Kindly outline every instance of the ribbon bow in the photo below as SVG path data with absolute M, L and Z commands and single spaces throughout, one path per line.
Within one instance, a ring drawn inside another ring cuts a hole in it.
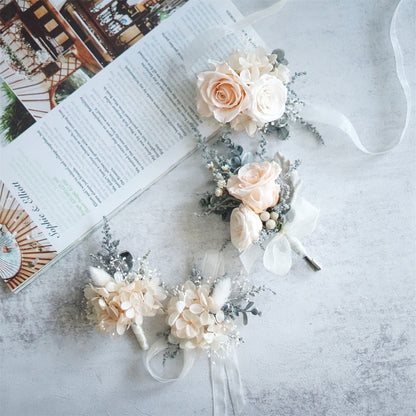
M 298 197 L 293 201 L 291 209 L 287 215 L 287 220 L 279 231 L 267 244 L 263 257 L 263 263 L 266 269 L 275 274 L 282 276 L 288 273 L 292 265 L 292 250 L 303 258 L 314 271 L 321 270 L 320 266 L 307 254 L 306 250 L 300 241 L 300 239 L 312 233 L 316 227 L 317 222 L 319 215 L 319 210 L 302 197 Z M 255 262 L 260 257 L 262 252 L 258 245 L 254 245 L 240 254 L 240 259 L 248 273 Z

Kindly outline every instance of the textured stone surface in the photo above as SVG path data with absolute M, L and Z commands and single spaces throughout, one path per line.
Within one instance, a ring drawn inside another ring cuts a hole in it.
M 301 172 L 305 197 L 321 208 L 320 222 L 314 235 L 304 241 L 311 253 L 325 268 L 315 275 L 297 258 L 289 276 L 277 278 L 257 267 L 251 277 L 255 283 L 266 283 L 278 293 L 260 298 L 263 315 L 241 331 L 245 341 L 238 349 L 242 376 L 248 400 L 246 415 L 317 416 L 407 416 L 416 414 L 415 243 L 415 121 L 413 113 L 411 127 L 401 145 L 386 155 L 371 157 L 358 152 L 343 134 L 332 128 L 320 128 L 328 144 L 321 148 L 309 134 L 299 128 L 289 142 L 279 144 L 279 149 L 289 157 L 302 159 Z M 210 388 L 207 360 L 201 357 L 186 378 L 173 384 L 161 385 L 144 373 L 140 352 L 132 334 L 116 340 L 95 333 L 86 321 L 81 290 L 87 280 L 88 254 L 97 250 L 101 236 L 99 230 L 90 236 L 19 294 L 11 296 L 4 284 L 0 288 L 0 414 L 6 416 L 35 415 L 136 415 L 203 416 L 211 414 Z M 395 73 L 388 33 L 389 21 L 396 3 L 389 0 L 301 1 L 293 0 L 276 16 L 268 18 L 257 27 L 269 46 L 285 48 L 292 71 L 308 70 L 308 75 L 298 82 L 296 89 L 307 101 L 335 107 L 350 117 L 367 146 L 374 151 L 397 140 L 404 122 L 404 102 Z M 185 278 L 190 267 L 207 249 L 219 247 L 228 233 L 219 218 L 193 216 L 198 209 L 197 192 L 205 189 L 208 177 L 196 153 L 113 218 L 111 225 L 122 246 L 139 255 L 152 249 L 151 262 L 158 267 L 167 281 L 173 283 Z M 415 93 L 415 2 L 407 0 L 399 16 L 399 36 L 403 46 L 406 70 Z M 254 3 L 246 0 L 242 4 L 248 10 Z

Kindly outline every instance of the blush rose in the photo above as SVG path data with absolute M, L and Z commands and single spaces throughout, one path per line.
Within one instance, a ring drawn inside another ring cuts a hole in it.
M 274 161 L 268 162 L 267 161 L 260 163 L 250 163 L 243 166 L 239 171 L 237 175 L 232 175 L 227 182 L 227 189 L 230 194 L 240 200 L 253 211 L 258 214 L 262 213 L 268 208 L 276 205 L 279 201 L 280 187 L 276 182 L 281 170 L 280 166 Z
M 237 74 L 225 63 L 221 63 L 216 66 L 215 71 L 208 71 L 200 73 L 197 80 L 197 108 L 200 114 L 204 116 L 212 116 L 221 123 L 227 123 L 234 119 L 237 115 L 250 106 L 250 99 L 248 89 L 242 82 Z

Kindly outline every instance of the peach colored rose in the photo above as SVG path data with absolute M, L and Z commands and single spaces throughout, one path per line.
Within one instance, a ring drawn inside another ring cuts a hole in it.
M 203 72 L 198 75 L 197 86 L 197 108 L 200 114 L 204 116 L 212 116 L 221 123 L 225 123 L 229 122 L 250 105 L 250 100 L 247 88 L 241 81 L 237 74 L 225 63 L 221 63 L 216 66 L 215 71 L 209 71 Z
M 275 182 L 281 171 L 280 166 L 275 161 L 268 162 L 267 161 L 260 163 L 249 163 L 240 168 L 237 175 L 232 175 L 227 182 L 227 189 L 230 194 L 240 200 L 257 214 L 264 212 L 268 208 L 276 205 L 279 200 L 280 186 Z
M 260 77 L 259 80 L 254 83 L 250 86 L 250 91 L 252 98 L 251 105 L 248 114 L 260 125 L 279 119 L 284 114 L 287 97 L 287 90 L 281 80 L 271 75 L 265 74 Z
M 249 208 L 243 204 L 233 210 L 230 219 L 230 230 L 232 243 L 240 252 L 250 247 L 254 242 L 258 240 L 263 225 L 260 217 Z

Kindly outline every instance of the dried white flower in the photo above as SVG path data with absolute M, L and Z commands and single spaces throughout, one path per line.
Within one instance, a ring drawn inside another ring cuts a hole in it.
M 85 288 L 84 293 L 90 307 L 90 311 L 89 318 L 96 323 L 98 329 L 103 332 L 109 332 L 121 335 L 132 325 L 141 325 L 144 317 L 154 316 L 162 311 L 162 306 L 161 301 L 166 298 L 166 291 L 161 287 L 159 278 L 136 273 L 130 274 L 128 280 L 122 279 L 119 275 L 112 277 L 101 269 L 95 268 L 91 268 L 90 270 L 94 284 L 90 284 Z
M 257 80 L 261 75 L 270 73 L 273 69 L 273 64 L 276 59 L 276 55 L 269 55 L 265 49 L 261 47 L 249 51 L 237 50 L 233 52 L 229 59 L 229 63 L 232 69 L 234 69 L 240 75 L 244 82 L 248 83 Z
M 210 295 L 211 287 L 205 283 L 197 287 L 192 281 L 187 281 L 179 292 L 170 299 L 167 312 L 168 316 L 167 322 L 171 329 L 170 341 L 179 344 L 180 348 L 187 349 L 199 348 L 216 350 L 222 347 L 229 342 L 229 335 L 235 330 L 235 326 L 232 322 L 224 321 L 224 314 L 221 309 L 229 295 L 229 290 L 226 282 L 222 287 L 214 298 Z

